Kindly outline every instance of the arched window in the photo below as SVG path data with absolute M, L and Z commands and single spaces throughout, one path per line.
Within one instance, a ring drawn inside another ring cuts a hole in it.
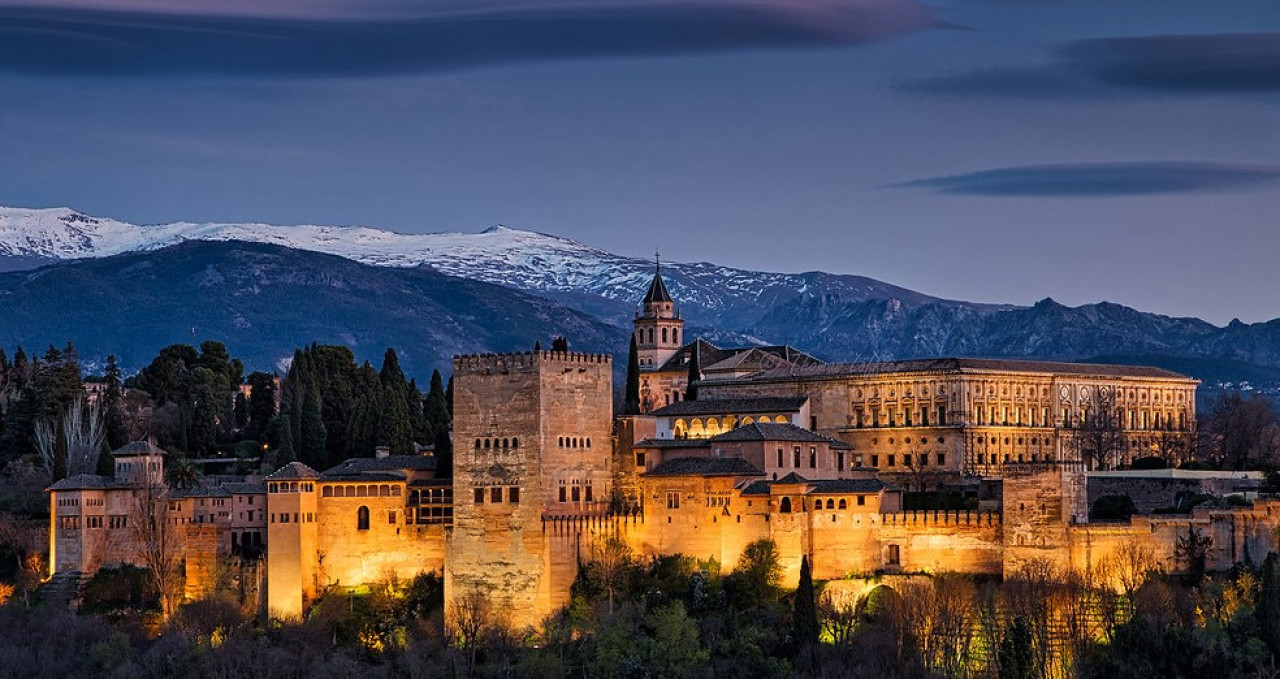
M 333 488 L 328 486 L 322 488 L 322 497 L 333 497 Z
M 782 497 L 780 504 L 780 513 L 792 513 L 792 505 L 790 497 Z
M 586 448 L 591 448 L 591 440 L 588 436 L 588 438 L 586 438 Z
M 846 499 L 842 498 L 841 500 L 840 498 L 838 505 L 838 509 L 839 509 L 843 510 L 847 508 L 847 503 Z
M 661 335 L 662 337 L 662 342 L 664 343 L 668 342 L 668 329 L 663 327 Z
M 518 437 L 514 437 L 516 438 L 512 438 L 512 448 L 518 448 L 519 444 Z
M 679 328 L 672 328 L 672 343 L 679 343 Z
M 358 508 L 357 517 L 357 530 L 369 530 L 369 518 L 370 514 L 367 506 L 362 506 Z
M 503 438 L 502 441 L 502 448 L 509 448 L 509 439 L 507 438 Z
M 651 328 L 648 331 L 648 341 L 650 344 L 654 343 L 655 339 L 654 338 L 654 330 L 655 329 Z
M 834 509 L 835 507 L 835 501 L 832 499 L 828 498 L 826 501 L 826 509 Z

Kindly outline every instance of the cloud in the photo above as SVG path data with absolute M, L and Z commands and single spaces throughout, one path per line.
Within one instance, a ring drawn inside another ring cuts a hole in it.
M 1280 33 L 1251 33 L 1242 34 L 1181 35 L 1138 37 L 1078 41 L 1060 49 L 1060 56 L 1068 67 L 1108 85 L 1179 92 L 1280 92 Z
M 892 185 L 896 187 L 926 189 L 938 193 L 1002 197 L 1042 197 L 1087 198 L 1193 193 L 1256 189 L 1280 182 L 1280 166 L 1237 165 L 1193 162 L 1131 162 L 1119 163 L 1040 165 L 1001 168 L 962 174 L 914 180 Z
M 1079 100 L 1116 97 L 1134 91 L 1174 94 L 1242 94 L 1280 91 L 1280 33 L 1242 33 L 1228 34 L 1147 36 L 1075 41 L 1055 49 L 1049 62 L 1036 66 L 998 67 L 948 73 L 898 82 L 894 86 L 901 91 L 941 96 Z
M 606 57 L 685 54 L 744 49 L 838 46 L 878 40 L 936 25 L 915 0 L 627 0 L 557 1 L 500 0 L 399 2 L 372 0 L 367 5 L 333 0 L 258 3 L 230 0 L 225 5 L 207 0 L 125 0 L 120 4 L 96 0 L 52 0 L 38 7 L 7 6 L 0 0 L 0 70 L 31 74 L 109 76 L 204 75 L 311 77 L 396 74 L 452 70 L 493 64 Z M 125 7 L 126 11 L 106 9 L 113 4 Z

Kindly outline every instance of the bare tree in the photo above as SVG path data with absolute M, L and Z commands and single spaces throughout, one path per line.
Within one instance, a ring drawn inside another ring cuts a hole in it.
M 607 594 L 609 615 L 613 616 L 615 594 L 623 583 L 634 560 L 632 552 L 628 544 L 617 535 L 606 537 L 597 537 L 592 544 L 592 563 Z
M 163 617 L 166 622 L 176 610 L 183 597 L 184 541 L 180 535 L 181 527 L 169 517 L 169 491 L 165 485 L 148 474 L 142 485 L 134 491 L 134 511 L 130 519 L 130 534 L 143 565 L 149 572 L 160 595 Z
M 473 674 L 479 647 L 483 638 L 495 625 L 489 599 L 479 587 L 472 587 L 451 602 L 452 631 L 456 644 L 468 654 L 468 677 Z
M 1159 565 L 1150 549 L 1131 540 L 1125 542 L 1100 562 L 1100 570 L 1104 583 L 1113 587 L 1123 594 L 1128 611 L 1132 615 L 1134 605 L 1134 594 L 1151 573 L 1159 570 Z
M 86 404 L 84 397 L 77 397 L 58 418 L 44 418 L 36 422 L 34 430 L 37 450 L 45 468 L 54 478 L 59 478 L 59 472 L 65 472 L 66 476 L 95 473 L 105 438 L 105 421 L 99 403 Z
M 43 549 L 48 544 L 46 531 L 42 530 L 35 524 L 21 520 L 9 515 L 4 515 L 0 520 L 0 544 L 13 552 L 16 562 L 17 584 L 25 606 L 29 607 L 31 603 L 30 596 L 38 586 L 47 569 L 47 561 Z
M 835 645 L 840 646 L 850 644 L 859 625 L 859 617 L 856 604 L 846 593 L 839 591 L 835 588 L 824 588 L 817 605 L 819 618 L 823 628 L 832 640 Z
M 1197 446 L 1197 435 L 1196 431 L 1170 430 L 1164 430 L 1157 435 L 1154 444 L 1154 452 L 1165 462 L 1168 467 L 1172 468 L 1192 459 Z
M 1088 411 L 1078 424 L 1075 436 L 1075 441 L 1080 457 L 1091 470 L 1104 470 L 1118 466 L 1123 462 L 1126 439 L 1120 415 L 1110 400 L 1100 402 L 1095 410 Z

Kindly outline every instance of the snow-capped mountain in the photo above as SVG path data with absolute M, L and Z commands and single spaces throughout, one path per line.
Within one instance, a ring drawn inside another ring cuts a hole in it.
M 410 267 L 428 265 L 443 273 L 541 293 L 588 294 L 614 302 L 589 304 L 592 312 L 617 322 L 625 320 L 653 272 L 653 262 L 617 255 L 564 238 L 499 226 L 477 233 L 406 234 L 364 227 L 345 226 L 191 223 L 140 225 L 86 215 L 68 208 L 28 209 L 0 207 L 0 256 L 31 261 L 93 258 L 137 251 L 148 251 L 189 240 L 258 242 L 336 255 L 374 266 Z M 920 303 L 934 298 L 867 278 L 820 273 L 784 274 L 744 270 L 705 263 L 663 263 L 664 275 L 688 316 L 694 321 L 729 320 L 733 326 L 751 320 L 735 309 L 746 303 L 760 312 L 783 301 L 810 294 L 833 296 L 845 301 L 895 298 Z

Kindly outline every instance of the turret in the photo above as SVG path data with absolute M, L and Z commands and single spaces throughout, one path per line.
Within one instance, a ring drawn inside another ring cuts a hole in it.
M 680 350 L 683 338 L 683 323 L 661 275 L 660 262 L 655 262 L 655 273 L 634 322 L 640 371 L 655 371 Z

